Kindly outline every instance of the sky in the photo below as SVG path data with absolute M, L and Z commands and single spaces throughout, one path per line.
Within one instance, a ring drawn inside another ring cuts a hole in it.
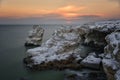
M 120 19 L 120 0 L 0 0 L 0 24 L 79 24 L 92 21 L 104 20 L 113 19 Z

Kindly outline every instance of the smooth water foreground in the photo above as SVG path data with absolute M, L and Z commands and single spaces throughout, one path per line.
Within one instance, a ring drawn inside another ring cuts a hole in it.
M 47 71 L 49 70 L 45 71 L 31 72 L 27 70 L 26 69 L 23 64 L 23 59 L 25 56 L 26 48 L 24 46 L 25 40 L 27 36 L 29 30 L 30 31 L 32 28 L 32 26 L 25 26 L 21 25 L 23 26 L 18 25 L 20 26 L 13 25 L 15 26 L 10 25 L 12 26 L 5 25 L 1 25 L 0 28 L 0 80 L 25 80 L 21 78 L 26 78 L 26 80 L 64 80 L 64 72 L 62 71 Z M 60 26 L 46 26 L 44 27 L 45 29 L 45 33 L 43 39 L 43 41 L 45 41 L 50 38 L 54 30 Z

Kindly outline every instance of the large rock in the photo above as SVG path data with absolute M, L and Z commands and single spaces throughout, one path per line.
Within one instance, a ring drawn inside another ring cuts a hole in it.
M 103 66 L 104 70 L 107 75 L 108 80 L 116 80 L 114 76 L 116 72 L 119 68 L 119 63 L 112 59 L 103 59 L 102 62 L 103 62 Z
M 118 31 L 120 30 L 116 31 L 110 34 L 106 37 L 106 42 L 107 40 L 108 44 L 105 49 L 106 52 L 104 53 L 108 53 L 111 54 L 113 58 L 115 58 L 120 64 L 120 31 Z
M 104 58 L 102 61 L 105 73 L 107 74 L 108 80 L 117 80 L 115 79 L 115 75 L 116 71 L 118 71 L 120 64 L 120 20 L 115 20 L 117 21 L 106 21 L 98 22 L 90 24 L 83 25 L 82 27 L 87 27 L 85 28 L 89 29 L 85 36 L 85 38 L 84 42 L 88 44 L 88 46 L 89 46 L 93 47 L 96 52 L 98 53 L 103 53 L 104 51 L 104 55 L 101 57 Z M 99 55 L 101 54 L 97 54 Z
M 40 46 L 42 44 L 42 40 L 44 32 L 44 29 L 42 28 L 38 25 L 34 25 L 33 28 L 33 30 L 28 32 L 30 33 L 29 34 L 27 39 L 26 40 L 25 46 Z
M 100 68 L 101 58 L 97 58 L 97 57 L 95 53 L 90 53 L 86 58 L 81 61 L 81 65 L 83 65 L 83 66 L 88 68 L 99 69 Z
M 102 62 L 103 62 L 103 66 L 106 73 L 108 77 L 108 80 L 118 80 L 115 78 L 115 74 L 117 74 L 117 77 L 119 75 L 120 77 L 120 75 L 116 73 L 120 68 L 120 31 L 118 30 L 116 30 L 116 31 L 106 36 L 106 38 L 105 38 L 108 44 L 105 48 L 105 56 Z
M 95 22 L 97 23 L 83 25 L 82 27 L 84 27 L 88 29 L 88 31 L 85 36 L 85 44 L 86 42 L 89 46 L 94 47 L 95 47 L 95 51 L 102 53 L 100 52 L 104 53 L 103 52 L 104 47 L 108 44 L 107 43 L 105 39 L 106 36 L 111 33 L 115 31 L 115 30 L 119 30 L 120 28 L 120 21 L 118 20 L 116 21 L 107 21 Z
M 27 51 L 28 55 L 28 57 L 24 59 L 24 62 L 28 64 L 27 66 L 35 69 L 41 69 L 45 68 L 49 69 L 54 68 L 61 68 L 59 69 L 66 68 L 78 68 L 80 64 L 77 63 L 78 60 L 79 62 L 82 58 L 80 57 L 79 50 L 80 52 L 79 45 L 81 40 L 80 35 L 78 30 L 77 32 L 77 28 L 73 27 L 69 28 L 71 27 L 65 27 L 67 28 L 62 28 L 55 31 L 54 35 L 40 47 L 34 48 L 35 49 L 30 49 Z

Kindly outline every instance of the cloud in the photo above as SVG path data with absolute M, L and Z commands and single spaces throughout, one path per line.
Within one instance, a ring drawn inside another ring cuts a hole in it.
M 66 12 L 79 12 L 77 11 L 82 10 L 86 8 L 82 6 L 78 6 L 68 5 L 69 6 L 65 6 L 60 8 L 59 7 L 57 11 Z
M 32 9 L 28 9 L 24 8 L 24 9 L 13 8 L 9 8 L 9 11 L 7 8 L 0 11 L 1 15 L 0 13 L 0 17 L 17 18 L 20 19 L 18 18 L 23 18 L 34 17 L 44 19 L 60 19 L 71 20 L 73 19 L 76 20 L 74 19 L 87 18 L 85 19 L 90 18 L 95 18 L 104 16 L 102 14 L 98 14 L 94 13 L 95 14 L 85 13 L 83 15 L 82 11 L 85 11 L 87 7 L 83 6 L 68 5 L 67 6 L 63 6 L 55 9 L 47 10 Z
M 0 0 L 0 6 L 1 8 L 2 1 L 3 0 Z
M 41 10 L 37 9 L 27 9 L 23 8 L 25 9 L 21 8 L 23 9 L 13 8 L 14 7 L 7 9 L 9 8 L 5 8 L 2 10 L 0 12 L 1 13 L 0 16 L 17 17 L 17 18 L 22 17 L 32 17 L 30 16 L 35 17 L 37 17 L 35 16 L 40 17 L 45 16 L 51 14 L 51 15 L 54 14 L 59 15 L 63 17 L 74 17 L 79 16 L 80 12 L 86 8 L 87 7 L 81 6 L 68 5 L 66 6 L 60 7 L 53 10 L 43 10 L 39 9 Z
M 120 7 L 120 0 L 115 0 L 118 1 Z
M 118 3 L 120 6 L 120 0 L 110 0 L 108 1 L 113 1 Z
M 19 24 L 67 24 L 65 23 L 74 24 L 80 24 L 80 22 L 83 23 L 90 21 L 96 20 L 102 17 L 99 15 L 82 15 L 75 17 L 65 18 L 61 15 L 57 14 L 47 14 L 41 17 L 30 17 L 18 18 L 14 18 L 8 17 L 10 18 L 3 18 L 5 17 L 1 18 L 0 19 L 0 23 L 8 24 L 12 23 Z
M 67 6 L 66 6 L 59 8 L 56 10 L 57 14 L 59 14 L 65 17 L 74 17 L 79 16 L 80 13 L 78 13 L 86 8 L 82 6 L 77 6 L 69 5 Z
M 0 22 L 3 23 L 7 22 L 8 23 L 25 23 L 23 24 L 27 23 L 25 24 L 29 23 L 27 24 L 32 23 L 36 23 L 34 24 L 39 23 L 37 24 L 42 23 L 53 23 L 53 24 L 57 22 L 58 23 L 60 24 L 68 22 L 75 23 L 80 23 L 78 22 L 83 20 L 86 21 L 86 20 L 91 21 L 93 19 L 97 19 L 102 17 L 104 15 L 100 14 L 97 14 L 93 13 L 95 14 L 85 13 L 86 14 L 80 13 L 85 10 L 86 10 L 87 7 L 83 6 L 67 5 L 68 6 L 63 6 L 55 9 L 53 10 L 43 10 L 39 9 L 41 10 L 37 9 L 23 9 L 9 8 L 9 11 L 8 9 L 4 9 L 1 11 L 0 12 L 1 13 L 0 16 Z
M 76 17 L 69 18 L 66 20 L 76 20 L 74 21 L 79 20 L 86 20 L 89 19 L 87 20 L 92 19 L 99 19 L 104 17 L 98 14 L 90 14 L 86 15 L 82 14 L 84 15 L 80 15 Z
M 98 14 L 94 15 L 83 15 L 79 17 L 86 18 L 98 18 L 102 16 Z

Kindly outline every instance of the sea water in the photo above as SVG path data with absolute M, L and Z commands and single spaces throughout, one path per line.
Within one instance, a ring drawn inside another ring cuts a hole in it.
M 25 80 L 23 79 L 30 80 L 64 80 L 64 72 L 62 71 L 55 71 L 51 70 L 41 71 L 32 72 L 34 71 L 29 71 L 24 67 L 23 63 L 23 59 L 25 56 L 26 52 L 26 48 L 24 46 L 25 40 L 28 35 L 28 31 L 32 30 L 32 25 L 0 25 L 0 80 Z M 42 26 L 45 30 L 44 36 L 43 38 L 43 42 L 44 42 L 51 37 L 55 29 L 56 29 L 61 26 L 56 25 L 52 26 L 46 25 L 48 26 Z

